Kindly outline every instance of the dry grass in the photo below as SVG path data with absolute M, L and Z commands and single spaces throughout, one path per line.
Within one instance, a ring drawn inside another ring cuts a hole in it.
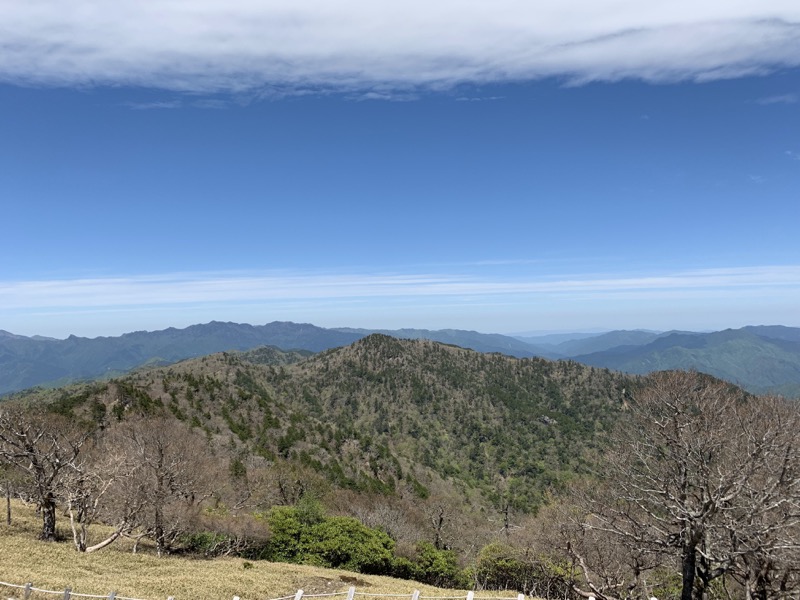
M 47 543 L 36 540 L 40 525 L 32 508 L 16 503 L 13 508 L 13 522 L 10 527 L 0 523 L 0 581 L 21 585 L 30 581 L 38 588 L 63 591 L 67 586 L 75 593 L 103 595 L 115 590 L 120 596 L 157 600 L 173 596 L 178 600 L 224 600 L 238 596 L 245 600 L 263 600 L 293 595 L 299 588 L 308 594 L 344 592 L 353 584 L 359 593 L 411 594 L 417 588 L 426 596 L 465 596 L 466 592 L 439 589 L 409 581 L 299 565 L 253 561 L 247 569 L 243 559 L 224 559 L 202 560 L 173 557 L 159 558 L 148 552 L 130 553 L 130 543 L 123 541 L 92 554 L 77 553 L 69 540 L 57 543 Z M 0 586 L 0 598 L 22 597 L 20 591 Z M 62 596 L 35 594 L 30 598 L 53 600 Z

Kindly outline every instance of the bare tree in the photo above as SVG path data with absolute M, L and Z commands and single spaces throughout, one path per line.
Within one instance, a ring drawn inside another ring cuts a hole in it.
M 126 482 L 136 479 L 141 466 L 120 442 L 120 436 L 114 431 L 107 431 L 104 436 L 96 440 L 86 448 L 81 457 L 64 475 L 62 483 L 62 494 L 69 518 L 75 547 L 78 551 L 87 553 L 102 549 L 132 530 L 145 507 L 146 498 L 141 495 L 127 493 Z M 92 524 L 98 521 L 113 525 L 113 531 L 103 539 L 93 544 L 89 545 L 89 531 Z
M 549 579 L 545 577 L 538 584 L 547 586 L 536 590 L 536 596 L 552 597 L 552 589 L 560 590 L 558 597 L 618 599 L 623 598 L 652 598 L 654 584 L 658 579 L 656 571 L 664 567 L 666 557 L 645 547 L 638 547 L 597 527 L 601 523 L 592 511 L 596 508 L 584 500 L 589 494 L 583 486 L 590 486 L 590 493 L 593 502 L 603 498 L 613 503 L 615 498 L 604 496 L 595 481 L 581 483 L 575 482 L 571 498 L 555 499 L 536 513 L 521 519 L 519 528 L 511 533 L 508 541 L 522 551 L 526 560 L 538 560 L 554 566 Z
M 151 538 L 155 542 L 158 555 L 168 552 L 176 538 L 189 527 L 193 511 L 219 487 L 224 483 L 224 479 L 204 437 L 186 427 L 181 423 L 160 418 L 132 419 L 120 424 L 114 440 L 137 468 L 112 489 L 110 509 L 119 521 L 127 519 L 128 528 L 138 528 L 142 536 Z
M 427 526 L 427 519 L 413 499 L 390 497 L 381 495 L 369 496 L 349 490 L 339 490 L 333 496 L 333 504 L 335 511 L 353 516 L 366 525 L 370 527 L 383 529 L 396 541 L 398 549 L 409 554 L 420 539 L 424 539 L 428 535 Z
M 20 495 L 24 488 L 24 473 L 10 465 L 3 462 L 2 458 L 0 458 L 0 486 L 2 486 L 3 494 L 5 501 L 5 518 L 6 524 L 10 526 L 12 523 L 12 505 L 11 501 L 14 496 Z
M 24 475 L 35 499 L 43 521 L 40 538 L 51 542 L 56 539 L 56 513 L 63 476 L 75 466 L 84 445 L 90 438 L 92 431 L 74 421 L 40 409 L 23 409 L 19 407 L 3 406 L 0 410 L 0 460 Z
M 775 563 L 772 553 L 788 550 L 778 531 L 796 531 L 796 501 L 799 483 L 797 468 L 797 408 L 786 406 L 781 418 L 776 417 L 774 404 L 767 406 L 762 399 L 753 398 L 727 384 L 696 373 L 672 372 L 651 375 L 646 386 L 630 401 L 630 418 L 621 424 L 607 462 L 608 485 L 613 495 L 595 496 L 586 526 L 612 535 L 632 551 L 661 553 L 678 559 L 682 600 L 705 599 L 712 581 L 723 576 L 739 577 L 750 587 L 755 565 L 772 573 Z M 775 541 L 765 547 L 767 537 Z
M 748 599 L 784 598 L 800 589 L 800 468 L 800 413 L 796 402 L 778 398 L 760 398 L 756 409 L 731 416 L 740 420 L 737 428 L 741 433 L 737 445 L 740 449 L 740 455 L 751 459 L 741 465 L 744 477 L 743 483 L 735 497 L 723 506 L 714 533 L 726 543 L 733 562 L 732 575 L 743 585 Z

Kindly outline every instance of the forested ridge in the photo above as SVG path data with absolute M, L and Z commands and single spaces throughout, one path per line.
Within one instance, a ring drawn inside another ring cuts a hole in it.
M 586 472 L 603 436 L 616 419 L 626 392 L 635 383 L 632 378 L 575 363 L 487 355 L 423 340 L 399 340 L 376 334 L 343 348 L 326 351 L 302 361 L 300 355 L 265 349 L 242 353 L 222 353 L 161 368 L 145 370 L 114 381 L 64 389 L 46 395 L 54 399 L 54 410 L 91 419 L 118 419 L 131 412 L 159 413 L 197 428 L 238 457 L 256 455 L 271 461 L 284 460 L 310 468 L 336 487 L 388 495 L 412 493 L 424 498 L 431 482 L 480 495 L 482 504 L 500 504 L 500 488 L 518 511 L 533 512 L 547 495 L 575 474 Z

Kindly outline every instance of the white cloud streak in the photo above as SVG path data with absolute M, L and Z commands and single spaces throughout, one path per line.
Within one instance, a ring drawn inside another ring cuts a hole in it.
M 16 83 L 55 85 L 137 85 L 183 91 L 280 94 L 314 91 L 370 91 L 395 97 L 398 90 L 448 87 L 458 83 L 532 79 L 559 75 L 576 82 L 636 78 L 652 81 L 699 80 L 740 76 L 800 65 L 800 4 L 793 0 L 674 0 L 668 3 L 627 0 L 436 0 L 385 0 L 224 0 L 71 0 L 68 10 L 60 0 L 0 2 L 0 79 Z
M 359 299 L 409 299 L 513 297 L 533 298 L 543 296 L 644 299 L 690 297 L 718 298 L 733 293 L 738 296 L 765 297 L 769 295 L 792 296 L 800 303 L 800 266 L 767 266 L 761 267 L 698 270 L 651 276 L 623 277 L 557 277 L 533 279 L 488 279 L 471 276 L 426 274 L 380 275 L 339 274 L 331 275 L 234 274 L 194 275 L 183 274 L 117 278 L 6 282 L 0 283 L 0 311 L 27 311 L 58 308 L 97 308 L 289 301 L 341 301 Z
M 800 98 L 797 94 L 791 93 L 789 94 L 778 95 L 761 98 L 757 100 L 757 103 L 763 105 L 788 104 L 795 104 L 799 102 Z

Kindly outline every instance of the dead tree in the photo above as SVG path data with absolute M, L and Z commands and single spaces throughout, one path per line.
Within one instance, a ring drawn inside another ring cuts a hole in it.
M 64 475 L 74 468 L 84 445 L 91 438 L 92 430 L 64 417 L 38 409 L 26 409 L 11 406 L 0 408 L 0 460 L 23 475 L 32 492 L 43 520 L 40 538 L 51 542 L 56 539 L 56 511 L 59 499 L 63 491 L 62 484 Z
M 181 423 L 161 418 L 143 418 L 121 423 L 115 435 L 120 449 L 137 468 L 113 488 L 111 515 L 119 519 L 127 519 L 128 526 L 154 541 L 159 555 L 167 553 L 178 536 L 186 530 L 192 517 L 192 511 L 197 510 L 202 501 L 212 496 L 224 483 L 225 478 L 215 460 L 210 453 L 204 437 L 186 427 Z
M 629 418 L 621 424 L 606 464 L 607 485 L 605 494 L 595 496 L 587 526 L 613 536 L 632 551 L 659 552 L 676 560 L 681 580 L 681 600 L 703 600 L 712 581 L 720 577 L 737 578 L 746 586 L 753 587 L 753 579 L 765 581 L 773 576 L 777 555 L 784 555 L 794 544 L 786 541 L 784 532 L 797 532 L 798 464 L 797 454 L 798 434 L 797 407 L 786 405 L 780 417 L 771 403 L 748 395 L 730 385 L 696 373 L 672 372 L 655 374 L 631 402 Z

